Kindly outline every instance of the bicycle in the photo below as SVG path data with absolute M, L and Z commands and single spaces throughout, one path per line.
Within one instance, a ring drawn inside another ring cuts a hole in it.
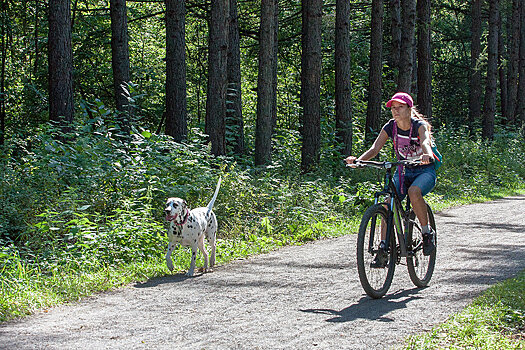
M 422 228 L 411 206 L 409 197 L 407 195 L 406 208 L 403 209 L 401 200 L 392 179 L 392 169 L 398 166 L 404 167 L 418 165 L 422 163 L 411 161 L 381 162 L 355 160 L 356 167 L 372 167 L 386 170 L 384 181 L 384 190 L 375 193 L 375 203 L 365 211 L 359 229 L 357 244 L 357 265 L 360 282 L 366 293 L 371 297 L 376 299 L 385 296 L 392 282 L 396 264 L 401 264 L 401 258 L 405 257 L 409 275 L 412 282 L 418 287 L 428 286 L 434 270 L 436 258 L 436 248 L 427 257 L 423 253 L 423 245 Z M 383 254 L 386 253 L 386 267 L 382 268 L 373 267 L 369 266 L 378 252 L 381 239 L 381 223 L 386 223 L 386 246 Z M 429 224 L 434 231 L 435 243 L 437 249 L 436 229 L 434 217 L 431 207 L 427 204 Z M 384 196 L 389 196 L 390 201 L 388 205 L 378 200 Z

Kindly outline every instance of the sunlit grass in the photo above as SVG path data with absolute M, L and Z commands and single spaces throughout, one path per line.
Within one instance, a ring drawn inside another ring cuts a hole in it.
M 473 303 L 461 312 L 451 316 L 449 320 L 442 324 L 433 328 L 430 332 L 408 338 L 406 346 L 402 349 L 525 349 L 525 269 L 516 277 L 498 284 L 490 288 L 481 296 L 475 299 Z

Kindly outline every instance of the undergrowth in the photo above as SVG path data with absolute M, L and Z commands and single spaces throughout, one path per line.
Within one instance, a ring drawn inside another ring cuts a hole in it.
M 373 170 L 349 170 L 341 165 L 341 157 L 333 157 L 330 148 L 324 151 L 322 163 L 316 172 L 302 176 L 299 169 L 300 152 L 296 133 L 282 131 L 275 139 L 275 160 L 268 168 L 255 168 L 247 158 L 211 157 L 204 135 L 193 129 L 186 143 L 175 143 L 170 137 L 153 134 L 146 130 L 134 129 L 130 136 L 122 137 L 118 129 L 106 124 L 95 112 L 95 118 L 74 128 L 73 134 L 58 138 L 59 130 L 50 125 L 40 129 L 30 138 L 12 138 L 0 153 L 0 291 L 0 321 L 4 321 L 64 302 L 73 300 L 134 281 L 141 281 L 168 273 L 163 259 L 167 242 L 163 210 L 165 198 L 172 196 L 185 198 L 192 207 L 207 205 L 220 175 L 223 181 L 214 209 L 219 221 L 217 262 L 221 264 L 239 258 L 294 244 L 355 232 L 362 212 L 370 205 L 374 192 L 379 189 L 382 174 Z M 525 151 L 523 137 L 510 133 L 498 135 L 492 143 L 467 137 L 461 132 L 443 129 L 437 135 L 438 145 L 445 158 L 436 189 L 427 198 L 435 209 L 524 191 L 525 170 L 519 155 Z M 176 270 L 183 271 L 189 264 L 186 248 L 180 248 L 173 254 Z M 380 157 L 389 157 L 386 150 Z

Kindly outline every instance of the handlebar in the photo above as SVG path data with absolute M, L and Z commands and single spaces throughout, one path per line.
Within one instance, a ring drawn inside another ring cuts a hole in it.
M 373 161 L 355 160 L 353 164 L 346 164 L 347 167 L 351 167 L 352 165 L 356 165 L 356 168 L 361 167 L 359 168 L 366 167 L 371 167 L 381 169 L 389 169 L 393 167 L 401 165 L 402 166 L 418 166 L 424 164 L 419 160 L 400 160 L 395 162 L 381 161 Z M 430 163 L 434 163 L 432 158 Z

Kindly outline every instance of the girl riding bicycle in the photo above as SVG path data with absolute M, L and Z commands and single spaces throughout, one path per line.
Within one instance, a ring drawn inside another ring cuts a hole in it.
M 394 149 L 399 160 L 421 160 L 421 165 L 410 167 L 398 167 L 393 179 L 401 199 L 408 193 L 414 211 L 422 226 L 423 238 L 423 254 L 429 256 L 435 248 L 434 233 L 428 222 L 427 208 L 423 197 L 433 189 L 436 183 L 436 172 L 432 163 L 433 157 L 431 146 L 431 125 L 416 109 L 413 105 L 413 99 L 408 93 L 398 92 L 387 102 L 386 106 L 391 109 L 393 118 L 385 124 L 372 146 L 358 158 L 350 156 L 344 160 L 349 164 L 354 164 L 355 160 L 370 160 L 378 154 L 388 139 L 392 138 L 394 145 Z M 382 230 L 380 247 L 379 252 L 370 267 L 384 267 L 386 260 L 384 251 L 386 230 Z

